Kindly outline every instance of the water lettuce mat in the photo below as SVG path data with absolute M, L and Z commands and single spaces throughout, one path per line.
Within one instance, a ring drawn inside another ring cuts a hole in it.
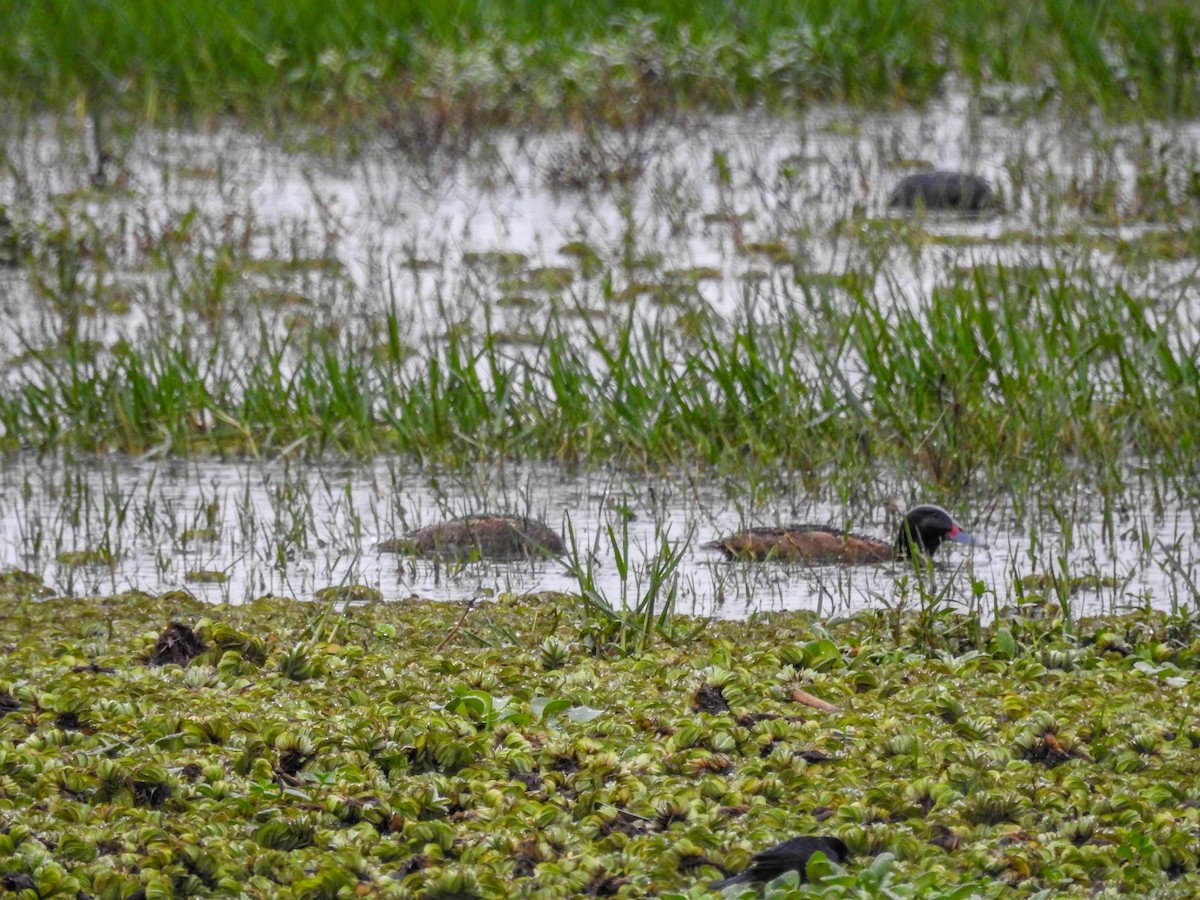
M 628 653 L 613 630 L 570 595 L 509 596 L 480 606 L 411 602 L 336 606 L 267 597 L 241 608 L 213 607 L 173 594 L 32 601 L 37 579 L 8 575 L 0 620 L 0 884 L 23 897 L 580 897 L 713 897 L 705 885 L 745 868 L 753 854 L 795 834 L 837 835 L 852 852 L 843 868 L 814 861 L 808 883 L 771 886 L 773 897 L 1194 896 L 1200 803 L 1196 672 L 1200 644 L 1192 618 L 1151 613 L 1074 624 L 1020 615 L 983 628 L 977 619 L 946 615 L 925 621 L 869 612 L 825 624 L 802 612 L 753 617 L 747 623 L 668 621 L 641 654 Z

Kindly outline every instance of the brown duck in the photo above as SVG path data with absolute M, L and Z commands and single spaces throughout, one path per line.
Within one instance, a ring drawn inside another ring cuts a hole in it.
M 774 559 L 822 564 L 860 565 L 909 558 L 913 550 L 931 556 L 945 540 L 983 548 L 987 546 L 967 532 L 941 507 L 925 503 L 907 511 L 896 540 L 893 544 L 825 526 L 801 524 L 772 527 L 756 527 L 704 544 L 703 548 L 721 550 L 728 559 L 753 560 Z
M 559 534 L 538 520 L 518 515 L 485 513 L 469 515 L 425 527 L 404 536 L 383 541 L 376 546 L 381 551 L 445 557 L 477 557 L 481 559 L 503 560 L 562 555 L 565 551 L 565 544 Z

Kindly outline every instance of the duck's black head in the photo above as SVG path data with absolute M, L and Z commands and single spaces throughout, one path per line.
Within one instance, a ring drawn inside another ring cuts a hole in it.
M 924 504 L 913 508 L 906 513 L 897 539 L 896 550 L 898 558 L 910 558 L 912 547 L 931 556 L 944 541 L 952 541 L 980 547 L 987 547 L 984 543 L 976 539 L 955 522 L 946 510 L 933 504 Z
M 847 846 L 840 838 L 834 837 L 824 837 L 821 839 L 824 843 L 824 851 L 828 859 L 834 862 L 841 863 L 846 861 L 850 856 L 850 852 Z

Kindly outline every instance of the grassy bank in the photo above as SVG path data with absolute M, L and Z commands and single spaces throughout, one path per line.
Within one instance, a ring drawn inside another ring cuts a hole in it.
M 1057 94 L 1073 105 L 1096 104 L 1117 115 L 1193 115 L 1200 111 L 1200 10 L 1188 0 L 1164 0 L 1149 11 L 1137 0 L 1117 0 L 1099 5 L 1072 0 L 1041 3 L 830 0 L 675 3 L 473 2 L 446 4 L 430 0 L 358 0 L 333 6 L 313 0 L 289 3 L 227 2 L 216 8 L 199 0 L 53 0 L 5 4 L 0 12 L 0 92 L 27 108 L 68 109 L 79 103 L 106 112 L 119 109 L 158 123 L 228 114 L 260 120 L 370 121 L 405 132 L 418 128 L 472 128 L 489 121 L 555 125 L 565 118 L 600 118 L 627 122 L 680 106 L 738 107 L 761 101 L 782 107 L 815 100 L 875 104 L 924 100 L 954 71 L 975 85 L 1030 87 L 1034 100 Z
M 845 871 L 775 897 L 1107 895 L 1190 897 L 1196 890 L 1196 724 L 1186 711 L 1196 703 L 1197 632 L 1191 620 L 1151 615 L 1071 626 L 1018 619 L 991 628 L 948 616 L 924 625 L 874 612 L 823 625 L 800 613 L 709 625 L 699 634 L 678 620 L 637 658 L 614 653 L 586 608 L 566 595 L 511 598 L 465 611 L 460 605 L 381 603 L 330 615 L 326 607 L 267 598 L 243 608 L 209 608 L 176 595 L 31 602 L 20 598 L 36 586 L 9 574 L 0 607 L 6 653 L 0 661 L 0 882 L 29 896 L 167 896 L 226 891 L 289 897 L 704 896 L 707 882 L 743 868 L 753 853 L 797 833 L 837 834 L 854 853 Z M 838 707 L 824 712 L 802 702 L 806 693 Z M 200 647 L 186 629 L 163 630 L 170 620 L 196 626 Z

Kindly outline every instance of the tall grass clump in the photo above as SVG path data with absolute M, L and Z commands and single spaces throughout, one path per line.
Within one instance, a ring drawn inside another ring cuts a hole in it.
M 1121 458 L 1161 459 L 1187 472 L 1197 444 L 1187 423 L 1200 411 L 1200 381 L 1195 348 L 1169 329 L 1170 317 L 1158 315 L 1151 300 L 1132 297 L 1123 289 L 1082 282 L 1062 270 L 1033 269 L 1016 272 L 976 270 L 971 279 L 935 288 L 925 309 L 896 311 L 860 294 L 851 316 L 854 346 L 863 363 L 865 408 L 881 428 L 877 434 L 903 453 L 917 469 L 936 482 L 961 483 L 980 466 L 1046 471 L 1066 459 L 1086 461 L 1108 473 L 1118 471 Z
M 619 515 L 616 526 L 610 523 L 593 548 L 580 547 L 572 524 L 568 520 L 568 546 L 567 568 L 577 582 L 585 613 L 581 629 L 581 639 L 591 652 L 601 656 L 611 653 L 634 656 L 643 654 L 659 639 L 672 640 L 674 636 L 673 621 L 679 588 L 677 571 L 686 551 L 687 540 L 673 541 L 667 533 L 655 534 L 656 547 L 648 548 L 640 567 L 633 562 L 627 518 Z M 596 557 L 610 555 L 613 559 L 619 584 L 619 598 L 610 598 L 600 586 L 596 570 Z
M 234 0 L 216 5 L 197 0 L 46 0 L 0 5 L 0 91 L 25 109 L 76 109 L 79 105 L 166 122 L 231 115 L 281 123 L 285 117 L 346 123 L 373 122 L 388 128 L 469 128 L 473 119 L 540 125 L 601 118 L 630 122 L 629 97 L 636 97 L 633 119 L 682 106 L 732 108 L 760 101 L 781 105 L 830 100 L 872 104 L 926 100 L 952 71 L 978 85 L 1010 84 L 1049 88 L 1077 105 L 1095 103 L 1117 114 L 1189 115 L 1200 109 L 1197 77 L 1200 10 L 1189 0 L 1163 0 L 1149 10 L 1137 0 L 1093 4 L 1064 0 L 1040 4 L 921 2 L 914 0 L 815 0 L 786 4 L 752 0 L 734 5 L 713 0 L 694 3 L 618 0 L 595 7 L 567 1 L 443 4 L 434 0 L 353 0 L 333 6 L 314 0 L 274 3 Z

